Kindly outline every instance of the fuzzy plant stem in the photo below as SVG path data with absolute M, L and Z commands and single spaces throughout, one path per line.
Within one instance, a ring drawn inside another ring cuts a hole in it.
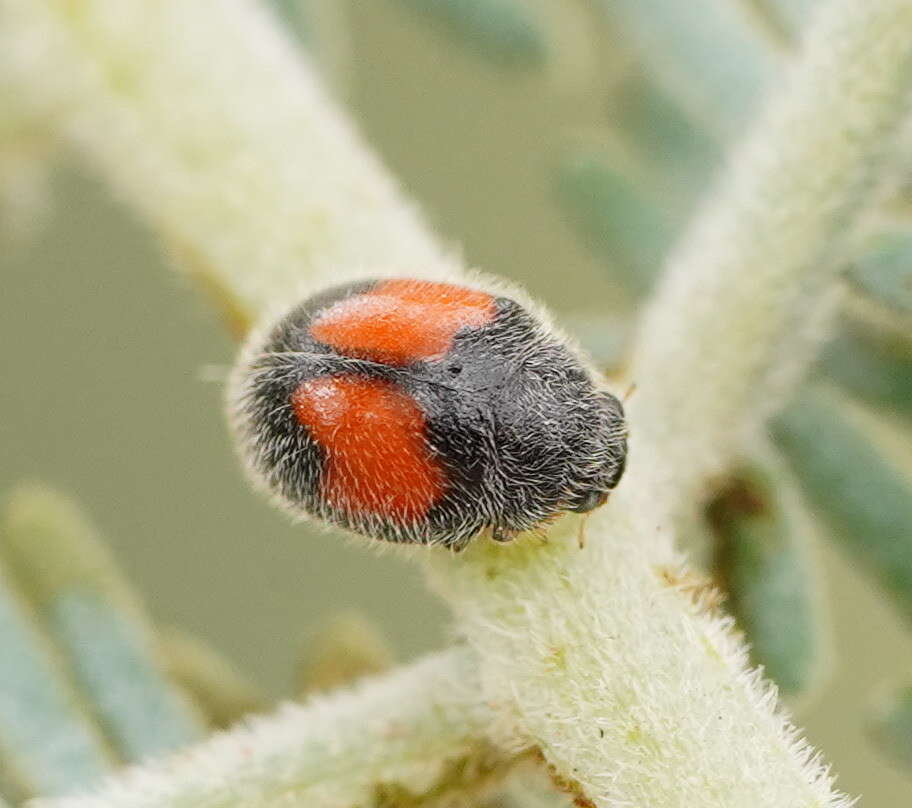
M 540 747 L 556 782 L 584 806 L 841 806 L 826 772 L 775 711 L 775 696 L 747 669 L 742 649 L 679 569 L 666 516 L 695 494 L 780 400 L 799 363 L 780 364 L 808 341 L 801 304 L 823 288 L 831 243 L 861 207 L 882 151 L 903 110 L 912 22 L 910 0 L 838 1 L 825 10 L 786 91 L 778 98 L 676 259 L 647 318 L 632 370 L 641 389 L 631 404 L 632 465 L 612 504 L 587 521 L 587 548 L 576 547 L 577 518 L 566 518 L 554 527 L 544 547 L 527 540 L 502 548 L 480 541 L 458 559 L 432 552 L 434 585 L 450 599 L 476 655 L 468 668 L 418 680 L 413 668 L 331 701 L 318 722 L 266 719 L 241 740 L 199 746 L 199 766 L 174 761 L 116 782 L 91 806 L 268 804 L 292 778 L 289 759 L 332 780 L 341 793 L 313 790 L 300 805 L 364 805 L 366 791 L 410 769 L 418 752 L 422 766 L 451 759 L 454 738 L 491 736 L 509 751 Z M 40 93 L 61 82 L 72 102 L 61 128 L 217 293 L 240 328 L 320 286 L 360 272 L 460 279 L 458 270 L 320 90 L 309 67 L 282 38 L 260 5 L 247 0 L 165 0 L 125 4 L 119 0 L 0 0 L 0 37 L 32 42 L 15 50 L 25 90 Z M 391 741 L 370 692 L 382 694 L 386 719 L 412 736 Z M 447 701 L 459 685 L 459 715 L 424 708 Z M 345 770 L 326 768 L 327 749 L 346 762 Z M 262 765 L 244 769 L 244 753 Z
M 265 4 L 248 0 L 135 0 L 0 0 L 0 75 L 8 75 L 37 107 L 57 109 L 56 121 L 65 136 L 82 149 L 121 194 L 153 224 L 177 263 L 209 291 L 237 334 L 275 306 L 309 290 L 316 275 L 326 282 L 369 268 L 377 273 L 444 273 L 450 263 L 412 205 L 406 204 L 393 181 L 330 101 L 304 51 L 282 32 Z
M 670 509 L 691 500 L 783 403 L 825 334 L 826 302 L 852 222 L 871 200 L 875 184 L 896 148 L 895 132 L 908 111 L 912 3 L 908 0 L 838 1 L 825 4 L 783 91 L 773 98 L 753 135 L 732 156 L 722 183 L 671 258 L 667 271 L 643 318 L 632 365 L 632 381 L 638 386 L 632 408 L 637 418 L 631 478 L 653 499 L 659 492 Z
M 668 518 L 701 497 L 713 476 L 727 468 L 748 439 L 783 401 L 814 348 L 825 313 L 842 235 L 867 202 L 905 110 L 910 80 L 912 4 L 905 0 L 833 3 L 824 9 L 783 91 L 774 98 L 748 140 L 733 156 L 731 170 L 676 253 L 645 316 L 630 371 L 638 389 L 630 406 L 631 464 L 614 501 L 587 523 L 588 546 L 578 551 L 569 526 L 552 530 L 547 548 L 502 548 L 479 542 L 458 560 L 434 559 L 433 574 L 483 663 L 482 676 L 489 697 L 513 711 L 504 722 L 514 743 L 538 743 L 561 779 L 574 781 L 582 797 L 599 806 L 834 806 L 842 804 L 826 773 L 774 710 L 775 696 L 756 673 L 750 673 L 726 623 L 694 603 L 691 582 L 677 570 Z
M 455 790 L 461 792 L 509 770 L 514 761 L 491 748 L 482 738 L 491 719 L 488 708 L 479 702 L 474 657 L 467 649 L 454 649 L 423 660 L 382 679 L 366 681 L 355 689 L 316 698 L 305 705 L 287 704 L 274 717 L 254 719 L 175 756 L 130 770 L 95 794 L 55 801 L 38 801 L 34 806 L 77 808 L 206 808 L 296 806 L 345 808 L 351 806 L 419 805 L 425 796 L 443 796 Z

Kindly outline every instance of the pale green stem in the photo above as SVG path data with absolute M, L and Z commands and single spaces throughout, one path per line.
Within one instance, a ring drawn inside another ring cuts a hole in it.
M 433 573 L 484 664 L 483 680 L 490 697 L 510 705 L 514 743 L 536 742 L 561 775 L 575 779 L 595 805 L 718 806 L 833 806 L 842 804 L 824 772 L 773 711 L 774 697 L 756 676 L 748 674 L 740 650 L 722 623 L 688 601 L 689 581 L 675 569 L 667 516 L 698 500 L 713 475 L 725 469 L 787 393 L 813 351 L 824 293 L 839 265 L 834 259 L 844 232 L 864 206 L 906 108 L 912 50 L 912 4 L 905 0 L 833 3 L 826 9 L 782 92 L 775 98 L 752 136 L 733 156 L 731 171 L 677 253 L 645 317 L 631 370 L 638 388 L 630 404 L 631 464 L 615 500 L 588 523 L 589 546 L 577 551 L 570 518 L 551 532 L 548 548 L 476 546 L 455 561 L 435 558 Z
M 303 283 L 321 272 L 327 281 L 369 268 L 376 273 L 445 272 L 449 262 L 413 208 L 405 203 L 395 184 L 329 100 L 301 49 L 288 40 L 271 15 L 252 0 L 133 1 L 127 13 L 121 0 L 0 0 L 0 60 L 16 59 L 9 72 L 20 77 L 27 91 L 52 101 L 65 95 L 70 102 L 59 123 L 123 195 L 152 221 L 183 265 L 213 292 L 239 331 L 280 303 L 297 297 Z
M 831 288 L 850 224 L 871 198 L 884 158 L 895 146 L 894 135 L 906 112 L 912 64 L 912 4 L 905 0 L 837 1 L 824 9 L 783 92 L 774 98 L 753 136 L 734 153 L 723 183 L 669 263 L 668 271 L 643 319 L 630 375 L 638 388 L 631 406 L 637 420 L 628 482 L 655 499 L 660 492 L 670 509 L 695 499 L 706 481 L 725 467 L 734 452 L 778 407 L 815 349 L 821 297 Z M 661 447 L 660 459 L 650 447 Z
M 453 649 L 347 691 L 316 698 L 305 705 L 287 704 L 275 716 L 253 720 L 175 756 L 127 773 L 91 796 L 35 803 L 35 808 L 225 808 L 242 805 L 246 808 L 278 808 L 291 805 L 340 808 L 387 805 L 380 800 L 387 794 L 419 798 L 422 794 L 445 793 L 454 783 L 466 787 L 465 774 L 505 774 L 513 762 L 511 755 L 500 755 L 482 741 L 493 716 L 489 707 L 480 701 L 476 658 L 468 649 Z
M 808 764 L 809 751 L 775 709 L 775 695 L 756 673 L 750 673 L 742 646 L 730 633 L 730 621 L 708 612 L 703 599 L 709 588 L 682 569 L 668 551 L 654 547 L 658 526 L 626 497 L 621 497 L 581 526 L 578 517 L 568 517 L 550 532 L 546 548 L 528 541 L 507 549 L 476 542 L 457 562 L 436 558 L 432 572 L 440 590 L 453 602 L 462 627 L 483 661 L 482 675 L 488 698 L 502 705 L 501 744 L 537 743 L 556 771 L 596 805 L 707 806 L 843 806 L 819 763 Z M 589 537 L 585 550 L 576 545 L 580 529 Z

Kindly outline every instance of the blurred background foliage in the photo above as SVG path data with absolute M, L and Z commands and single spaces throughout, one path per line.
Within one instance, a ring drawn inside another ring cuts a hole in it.
M 32 793 L 60 793 L 119 764 L 186 743 L 252 709 L 382 668 L 449 640 L 445 615 L 410 565 L 313 526 L 290 526 L 246 489 L 223 426 L 220 382 L 236 348 L 185 279 L 169 272 L 153 238 L 66 155 L 54 163 L 45 222 L 25 235 L 19 207 L 0 207 L 17 227 L 0 246 L 4 291 L 0 298 L 0 446 L 0 488 L 11 492 L 21 479 L 43 479 L 74 496 L 104 529 L 103 541 L 71 502 L 42 487 L 17 487 L 5 507 L 0 535 L 0 793 L 13 803 Z M 570 0 L 561 4 L 540 0 L 273 0 L 274 12 L 316 60 L 332 89 L 438 229 L 472 264 L 519 281 L 553 307 L 608 371 L 619 369 L 637 305 L 763 96 L 779 81 L 813 0 Z M 685 541 L 727 594 L 727 604 L 809 735 L 841 773 L 840 786 L 874 808 L 900 804 L 912 794 L 912 440 L 912 197 L 908 177 L 895 178 L 846 264 L 847 304 L 813 377 L 771 429 L 771 439 L 730 476 Z M 21 187 L 38 190 L 34 170 L 16 175 Z M 33 217 L 37 194 L 19 195 L 27 204 Z

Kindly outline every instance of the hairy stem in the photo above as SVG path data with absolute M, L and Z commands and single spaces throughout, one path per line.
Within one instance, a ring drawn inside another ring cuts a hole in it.
M 697 496 L 703 484 L 727 465 L 742 445 L 781 405 L 819 346 L 846 237 L 855 219 L 872 199 L 873 187 L 896 146 L 895 134 L 909 107 L 912 7 L 908 0 L 835 1 L 822 11 L 784 90 L 775 96 L 751 136 L 732 156 L 730 170 L 670 261 L 668 270 L 644 317 L 632 365 L 632 380 L 637 386 L 632 478 L 653 497 L 664 491 L 672 508 Z
M 426 659 L 380 679 L 368 680 L 356 688 L 313 700 L 304 705 L 287 705 L 274 717 L 255 719 L 177 755 L 129 772 L 92 795 L 35 803 L 56 808 L 224 808 L 242 805 L 252 808 L 293 805 L 374 808 L 401 804 L 390 799 L 413 800 L 402 805 L 424 805 L 455 790 L 465 791 L 506 774 L 515 761 L 513 755 L 499 753 L 483 740 L 492 715 L 480 700 L 476 657 L 468 649 L 454 649 Z
M 262 3 L 251 0 L 137 0 L 127 12 L 119 0 L 0 0 L 0 72 L 20 78 L 20 89 L 37 97 L 34 106 L 55 107 L 61 97 L 69 101 L 55 118 L 66 134 L 112 183 L 114 187 L 156 227 L 182 268 L 199 279 L 241 332 L 271 308 L 296 296 L 318 273 L 328 280 L 383 264 L 388 272 L 432 272 L 447 265 L 443 252 L 352 127 L 332 105 L 307 57 L 284 35 Z
M 458 559 L 434 559 L 432 577 L 456 609 L 468 637 L 482 660 L 486 693 L 509 707 L 513 743 L 538 743 L 559 774 L 578 783 L 584 796 L 596 805 L 833 806 L 844 804 L 824 771 L 774 709 L 775 696 L 746 666 L 743 654 L 722 621 L 694 602 L 692 581 L 677 568 L 668 517 L 698 498 L 713 475 L 726 467 L 768 415 L 780 405 L 814 349 L 836 268 L 841 235 L 864 208 L 905 110 L 910 81 L 912 6 L 907 0 L 832 3 L 823 13 L 783 91 L 775 97 L 747 143 L 736 152 L 728 175 L 677 252 L 647 312 L 633 360 L 632 376 L 639 388 L 630 407 L 631 466 L 613 502 L 587 523 L 588 547 L 577 549 L 575 517 L 551 531 L 548 547 L 500 548 L 481 543 Z

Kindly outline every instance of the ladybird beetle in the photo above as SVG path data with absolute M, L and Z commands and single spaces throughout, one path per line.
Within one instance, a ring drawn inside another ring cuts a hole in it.
M 626 452 L 626 430 L 620 401 L 600 388 L 581 360 L 539 319 L 511 299 L 474 288 L 439 282 L 394 278 L 351 283 L 320 293 L 292 309 L 270 330 L 252 337 L 229 384 L 229 407 L 243 455 L 255 480 L 295 514 L 311 515 L 374 538 L 401 543 L 440 544 L 460 550 L 477 532 L 489 527 L 494 538 L 503 542 L 566 511 L 586 512 L 605 502 L 623 472 Z

